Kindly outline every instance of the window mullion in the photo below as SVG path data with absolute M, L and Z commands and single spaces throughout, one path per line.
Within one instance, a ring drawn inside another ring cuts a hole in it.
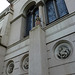
M 32 22 L 31 26 L 32 24 L 31 28 L 33 28 L 34 20 L 34 16 L 32 12 Z
M 55 0 L 53 0 L 53 4 L 55 9 L 56 18 L 59 18 L 59 16 L 56 3 Z
M 46 5 L 45 3 L 45 8 L 46 12 L 45 10 L 46 18 L 45 16 L 46 22 L 47 25 L 49 22 L 48 15 L 48 11 L 46 10 L 48 10 L 46 6 Z
M 32 11 L 32 22 L 31 26 L 32 24 L 31 28 L 35 27 L 34 26 L 34 11 L 36 7 L 37 6 L 35 6 Z

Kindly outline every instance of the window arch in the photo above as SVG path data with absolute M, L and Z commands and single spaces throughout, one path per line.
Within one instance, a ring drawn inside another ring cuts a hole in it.
M 68 12 L 68 11 L 64 0 L 47 0 L 46 3 L 47 15 L 47 19 L 49 24 L 50 23 L 63 16 L 69 13 Z

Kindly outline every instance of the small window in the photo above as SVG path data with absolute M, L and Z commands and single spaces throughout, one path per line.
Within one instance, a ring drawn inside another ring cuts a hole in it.
M 63 16 L 69 13 L 68 12 L 68 11 L 64 0 L 47 0 L 46 4 L 47 14 L 48 23 L 50 23 Z
M 38 7 L 34 6 L 32 6 L 27 12 L 27 17 L 26 21 L 27 19 L 26 23 L 27 21 L 26 30 L 26 36 L 29 35 L 29 31 L 33 28 L 31 27 L 35 27 L 35 23 L 36 15 L 39 15 L 39 12 Z

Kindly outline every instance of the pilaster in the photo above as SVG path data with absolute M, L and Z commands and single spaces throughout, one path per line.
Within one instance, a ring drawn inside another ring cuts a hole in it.
M 4 63 L 5 56 L 6 50 L 6 48 L 0 44 L 0 75 L 3 75 Z
M 45 37 L 45 30 L 44 32 L 38 24 L 37 26 L 33 28 L 30 32 L 29 39 L 30 37 L 30 45 L 29 58 L 29 75 L 48 75 L 48 71 L 47 58 L 46 46 Z
M 45 19 L 44 12 L 44 6 L 43 8 L 44 2 L 43 1 L 39 1 L 37 4 L 39 8 L 39 16 L 41 19 L 41 24 L 43 28 L 45 26 L 45 22 L 44 17 Z
M 13 9 L 11 4 L 9 8 L 9 9 L 6 13 L 4 19 L 3 25 L 1 33 L 2 39 L 1 40 L 1 44 L 5 45 L 6 47 L 8 44 L 8 42 L 10 30 L 10 22 L 12 19 L 13 13 Z

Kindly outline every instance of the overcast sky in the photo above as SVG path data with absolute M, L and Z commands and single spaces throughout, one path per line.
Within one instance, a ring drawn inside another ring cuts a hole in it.
M 9 6 L 9 2 L 8 4 L 7 0 L 0 0 L 0 13 L 6 8 Z

